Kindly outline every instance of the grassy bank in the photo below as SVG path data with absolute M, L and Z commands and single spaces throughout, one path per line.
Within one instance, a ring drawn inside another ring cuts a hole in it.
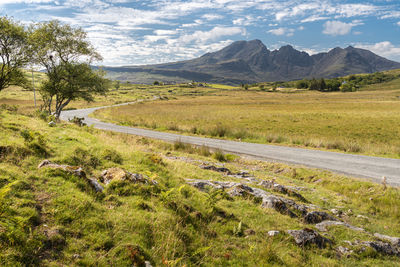
M 345 240 L 375 240 L 371 235 L 341 227 L 334 227 L 325 235 L 334 241 L 333 246 L 322 249 L 314 247 L 299 247 L 285 231 L 291 229 L 315 228 L 300 219 L 287 216 L 272 209 L 263 208 L 251 198 L 229 197 L 221 190 L 202 192 L 186 184 L 185 178 L 227 181 L 239 181 L 216 172 L 200 169 L 198 161 L 216 165 L 221 156 L 206 153 L 206 148 L 195 149 L 181 144 L 170 144 L 127 135 L 99 131 L 91 128 L 62 123 L 54 127 L 35 117 L 22 115 L 15 111 L 1 109 L 0 114 L 0 265 L 16 266 L 33 265 L 125 266 L 142 264 L 145 259 L 155 266 L 267 266 L 272 265 L 295 266 L 355 266 L 396 266 L 399 258 L 384 255 L 368 250 L 346 257 L 339 257 L 335 251 L 336 246 L 346 245 Z M 230 161 L 224 165 L 233 171 L 247 169 L 257 178 L 263 180 L 274 178 L 279 183 L 302 188 L 300 192 L 309 203 L 319 206 L 321 210 L 338 209 L 346 213 L 344 220 L 356 226 L 363 227 L 368 231 L 400 236 L 400 194 L 398 190 L 360 181 L 326 172 L 296 167 L 227 157 Z M 140 173 L 157 182 L 157 186 L 134 184 L 118 181 L 111 182 L 102 193 L 96 193 L 83 179 L 62 171 L 36 167 L 45 158 L 57 163 L 82 166 L 89 177 L 98 177 L 103 170 L 112 167 L 120 167 L 135 173 Z M 279 230 L 283 234 L 273 237 L 267 236 L 269 230 Z
M 175 100 L 144 103 L 97 111 L 94 116 L 100 119 L 124 125 L 150 128 L 163 131 L 169 131 L 261 143 L 270 143 L 339 151 L 396 158 L 400 158 L 400 141 L 398 137 L 400 133 L 400 87 L 393 88 L 393 81 L 368 90 L 350 93 L 325 93 L 305 91 L 288 93 L 276 92 L 224 90 L 207 96 L 191 97 L 180 97 Z M 390 89 L 379 90 L 386 87 Z

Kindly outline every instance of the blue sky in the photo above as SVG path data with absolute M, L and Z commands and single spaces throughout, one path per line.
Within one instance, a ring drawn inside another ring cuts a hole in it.
M 260 39 L 271 51 L 289 43 L 296 48 L 312 54 L 328 50 L 337 46 L 344 47 L 351 45 L 356 47 L 365 48 L 390 59 L 400 61 L 400 0 L 375 0 L 355 1 L 333 0 L 307 0 L 303 1 L 293 0 L 286 1 L 272 0 L 151 0 L 59 0 L 55 1 L 45 0 L 0 0 L 0 15 L 8 15 L 23 23 L 46 21 L 53 19 L 83 28 L 87 31 L 90 40 L 104 58 L 102 65 L 132 65 L 160 63 L 194 58 L 208 52 L 219 50 L 234 41 Z

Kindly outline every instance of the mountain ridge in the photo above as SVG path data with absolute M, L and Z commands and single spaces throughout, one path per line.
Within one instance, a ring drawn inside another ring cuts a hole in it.
M 297 50 L 290 45 L 286 45 L 271 52 L 259 39 L 248 41 L 237 41 L 218 51 L 207 53 L 197 58 L 183 61 L 151 65 L 115 67 L 104 67 L 106 71 L 118 72 L 145 73 L 149 75 L 162 75 L 168 77 L 175 77 L 204 82 L 210 82 L 229 83 L 233 84 L 275 81 L 286 81 L 307 78 L 332 78 L 351 74 L 368 73 L 400 68 L 400 63 L 386 59 L 368 50 L 351 47 L 343 48 L 337 47 L 327 52 L 310 55 L 306 52 Z

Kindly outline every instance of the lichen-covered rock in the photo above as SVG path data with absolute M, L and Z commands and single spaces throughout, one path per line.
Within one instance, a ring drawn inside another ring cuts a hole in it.
M 365 241 L 361 243 L 372 248 L 379 253 L 385 255 L 395 256 L 399 256 L 400 258 L 400 252 L 399 248 L 389 243 L 384 242 L 380 241 Z
M 206 170 L 210 170 L 223 173 L 228 174 L 232 174 L 230 170 L 228 168 L 222 167 L 218 167 L 211 165 L 202 165 L 199 167 Z
M 83 167 L 78 166 L 60 165 L 61 164 L 52 163 L 51 161 L 47 160 L 43 160 L 38 166 L 39 170 L 41 168 L 45 168 L 60 169 L 67 172 L 79 177 L 84 178 L 86 178 L 86 174 L 82 168 Z
M 307 213 L 304 217 L 304 222 L 310 224 L 314 224 L 319 223 L 326 220 L 334 221 L 338 220 L 336 218 L 330 215 L 325 212 L 319 211 L 314 211 Z
M 324 248 L 334 243 L 329 239 L 324 237 L 314 230 L 307 228 L 306 228 L 302 230 L 288 230 L 287 233 L 294 237 L 294 239 L 297 245 L 301 246 L 305 246 L 314 244 L 320 248 Z
M 261 182 L 258 184 L 268 189 L 270 189 L 274 191 L 294 197 L 304 202 L 308 202 L 307 201 L 303 196 L 292 189 L 290 188 L 277 183 L 274 182 L 276 181 L 270 180 L 265 180 Z
M 260 200 L 262 207 L 274 209 L 283 214 L 288 215 L 292 217 L 297 217 L 293 210 L 300 214 L 305 215 L 310 207 L 305 205 L 301 205 L 290 199 L 287 199 L 283 197 L 274 195 L 264 190 L 239 183 L 233 182 L 225 182 L 217 181 L 203 180 L 187 179 L 187 183 L 199 189 L 204 191 L 207 187 L 211 187 L 217 189 L 231 189 L 228 193 L 232 196 L 240 196 L 244 197 L 253 196 L 255 199 Z
M 396 237 L 393 237 L 385 235 L 379 234 L 380 233 L 376 233 L 373 235 L 377 238 L 391 242 L 392 244 L 400 248 L 400 238 Z
M 350 256 L 350 254 L 354 253 L 352 252 L 354 251 L 346 247 L 340 246 L 339 245 L 336 249 L 336 252 L 339 254 L 337 255 L 341 257 L 344 256 Z
M 324 232 L 328 231 L 327 227 L 330 226 L 343 226 L 348 228 L 352 230 L 359 231 L 366 231 L 362 228 L 356 227 L 346 223 L 339 221 L 335 221 L 325 220 L 327 221 L 323 221 L 315 225 L 315 226 L 319 231 L 323 231 Z
M 158 182 L 149 179 L 145 176 L 141 174 L 135 173 L 131 173 L 120 168 L 115 167 L 105 170 L 101 173 L 100 180 L 101 181 L 106 185 L 113 181 L 129 181 L 134 183 L 151 184 L 156 185 L 157 183 Z

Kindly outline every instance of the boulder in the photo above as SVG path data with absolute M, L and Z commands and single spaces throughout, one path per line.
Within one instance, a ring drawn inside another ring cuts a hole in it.
M 319 247 L 319 248 L 323 248 L 334 243 L 329 239 L 324 237 L 314 230 L 307 228 L 306 228 L 302 230 L 288 230 L 287 233 L 294 237 L 294 239 L 297 245 L 302 246 L 315 245 Z
M 96 192 L 103 192 L 104 189 L 95 178 L 89 178 L 88 180 L 90 185 L 94 188 Z

